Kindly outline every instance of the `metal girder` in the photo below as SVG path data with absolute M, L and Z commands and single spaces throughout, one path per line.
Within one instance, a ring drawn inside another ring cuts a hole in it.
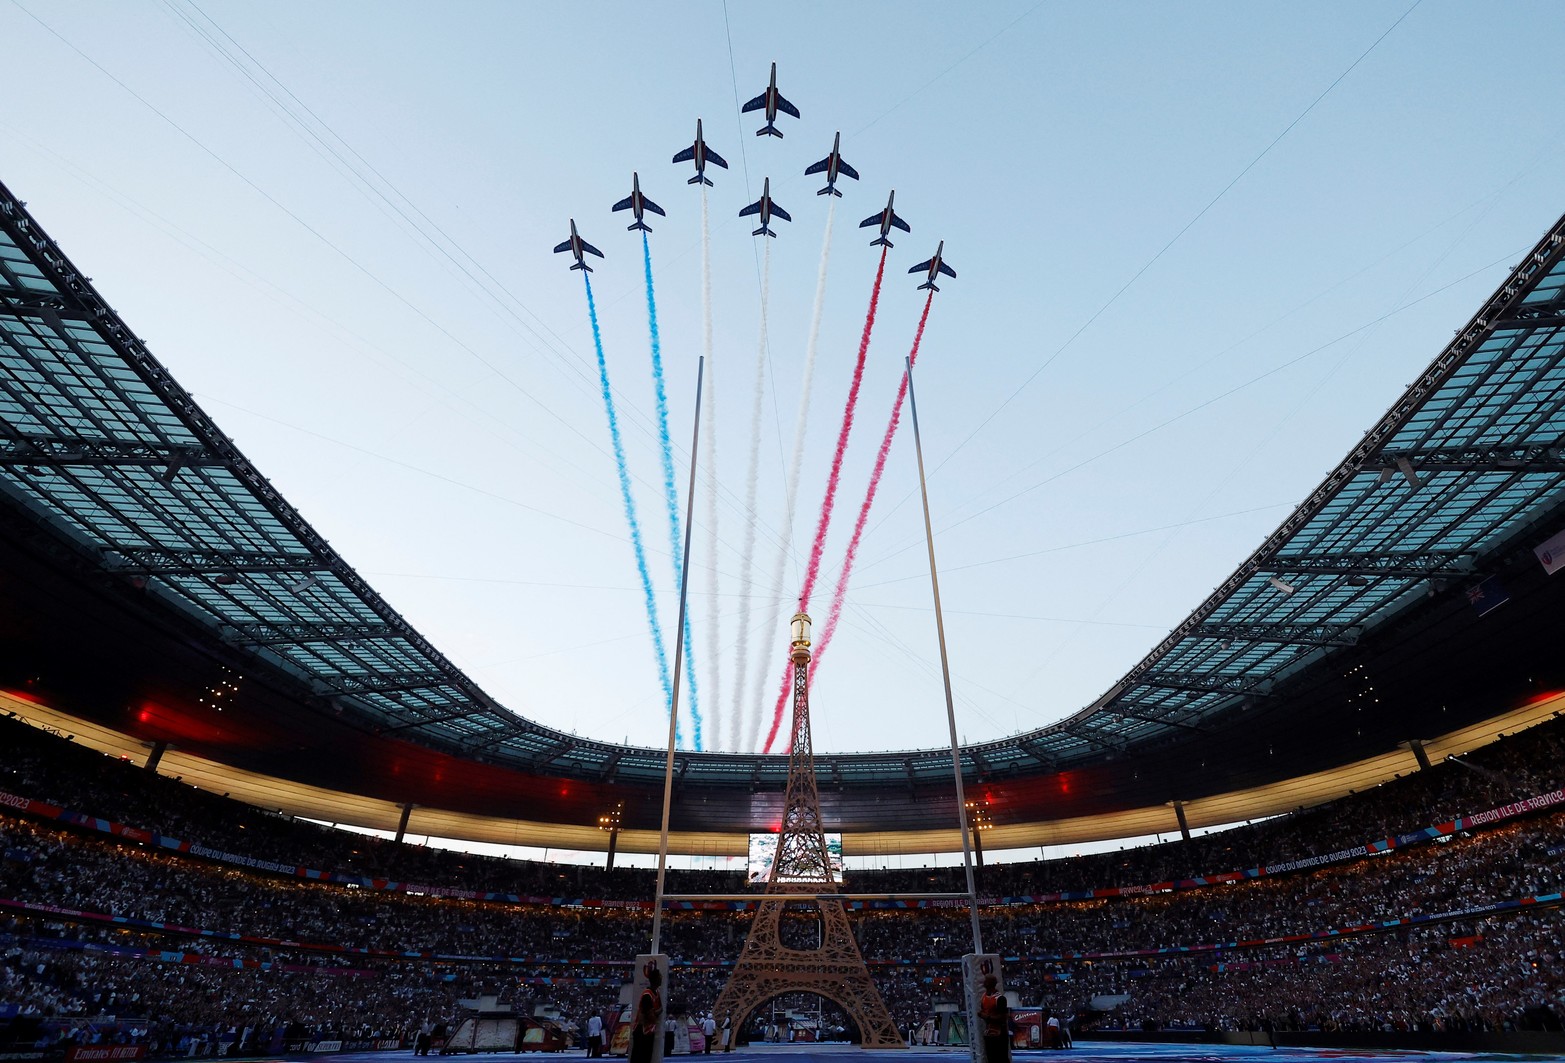
M 1116 743 L 1101 735 L 1085 732 L 1085 721 L 1081 721 L 1074 726 L 1064 729 L 1066 733 L 1083 741 L 1093 744 L 1117 754 L 1123 755 L 1129 752 L 1129 743 Z
M 433 717 L 424 718 L 383 728 L 376 733 L 383 735 L 390 734 L 423 726 L 436 724 L 464 718 L 477 711 L 475 707 L 467 706 L 460 710 Z
M 1257 572 L 1341 575 L 1359 575 L 1410 578 L 1428 578 L 1436 576 L 1465 574 L 1473 569 L 1473 556 L 1469 553 L 1445 551 L 1422 552 L 1384 552 L 1309 554 L 1277 556 L 1261 561 L 1257 567 Z
M 1361 625 L 1331 624 L 1248 623 L 1209 622 L 1201 623 L 1192 633 L 1194 637 L 1207 639 L 1245 643 L 1275 643 L 1330 647 L 1356 645 L 1362 633 Z
M 544 766 L 574 750 L 577 746 L 577 742 L 573 739 L 568 739 L 552 749 L 545 752 L 534 758 L 529 766 L 535 768 Z
M 1057 757 L 1041 748 L 1035 737 L 1029 736 L 1015 740 L 1015 747 L 1022 753 L 1048 768 L 1053 769 L 1058 763 Z
M 1140 685 L 1199 693 L 1227 693 L 1238 694 L 1270 692 L 1271 680 L 1248 675 L 1226 676 L 1194 672 L 1148 671 L 1138 677 L 1134 685 Z
M 1155 716 L 1142 713 L 1127 711 L 1127 703 L 1120 703 L 1104 710 L 1107 714 L 1133 720 L 1178 728 L 1203 734 L 1210 733 L 1208 728 L 1174 719 L 1170 716 Z M 1166 706 L 1142 706 L 1142 703 L 1128 703 L 1129 707 L 1166 708 Z
M 58 294 L 33 291 L 10 284 L 0 284 L 0 317 L 38 317 L 49 323 L 69 321 L 92 322 L 98 319 L 98 314 L 90 310 L 73 306 Z
M 1365 471 L 1400 471 L 1399 460 L 1408 462 L 1415 471 L 1434 473 L 1447 471 L 1466 472 L 1509 472 L 1542 474 L 1565 473 L 1565 454 L 1559 444 L 1532 444 L 1488 447 L 1442 447 L 1400 451 L 1384 451 L 1379 460 L 1365 464 Z
M 388 694 L 437 687 L 455 686 L 457 681 L 445 673 L 437 672 L 421 673 L 394 672 L 390 673 L 362 673 L 320 677 L 322 682 L 333 687 L 336 693 L 349 694 Z
M 611 753 L 602 770 L 599 781 L 605 783 L 612 782 L 617 774 L 619 765 L 624 755 L 624 748 L 617 748 Z
M 234 625 L 230 630 L 229 640 L 239 645 L 264 646 L 326 642 L 339 643 L 368 640 L 397 638 L 401 635 L 395 628 L 382 622 L 349 622 L 345 623 L 257 623 Z
M 166 468 L 223 466 L 225 462 L 199 445 L 182 446 L 129 440 L 92 440 L 50 435 L 31 435 L 0 428 L 0 467 L 35 466 L 149 466 Z
M 188 548 L 144 547 L 112 544 L 101 547 L 107 567 L 116 572 L 144 575 L 218 574 L 246 571 L 257 572 L 311 572 L 325 570 L 328 566 L 311 554 L 282 554 L 253 551 Z
M 1494 330 L 1509 330 L 1547 328 L 1565 326 L 1565 309 L 1557 305 L 1531 308 L 1519 307 L 1511 311 L 1508 315 L 1493 322 L 1489 327 Z

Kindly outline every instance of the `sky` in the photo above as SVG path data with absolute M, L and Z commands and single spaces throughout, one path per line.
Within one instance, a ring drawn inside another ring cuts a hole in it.
M 786 663 L 787 631 L 820 513 L 879 255 L 857 222 L 894 200 L 913 232 L 894 235 L 812 611 L 819 636 L 925 299 L 908 272 L 941 242 L 956 273 L 933 298 L 915 375 L 959 737 L 982 742 L 1052 724 L 1097 699 L 1251 553 L 1390 405 L 1559 214 L 1565 118 L 1536 78 L 1555 67 L 1565 11 L 1555 3 L 1089 3 L 644 4 L 79 2 L 0 0 L 6 106 L 0 116 L 0 177 L 247 456 L 389 602 L 504 706 L 538 723 L 608 741 L 661 746 L 668 720 L 599 383 L 581 275 L 550 249 L 576 224 L 604 255 L 591 277 L 657 613 L 671 636 L 677 607 L 639 238 L 609 206 L 629 193 L 632 170 L 667 217 L 648 217 L 673 458 L 681 515 L 704 328 L 701 196 L 669 158 L 692 141 L 696 118 L 730 168 L 710 170 L 711 389 L 716 463 L 697 477 L 689 601 L 703 749 L 758 749 Z M 817 752 L 937 747 L 948 737 L 912 435 L 903 416 L 811 700 Z M 802 175 L 838 133 L 860 180 L 839 182 L 792 530 L 786 490 L 828 214 L 819 178 Z M 763 90 L 773 61 L 782 93 L 803 113 L 770 139 L 737 106 Z M 791 219 L 768 241 L 737 216 L 766 180 Z M 682 744 L 695 748 L 690 690 L 682 691 Z

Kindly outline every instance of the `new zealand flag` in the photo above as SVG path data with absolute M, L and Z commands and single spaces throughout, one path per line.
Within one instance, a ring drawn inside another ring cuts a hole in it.
M 1483 616 L 1509 601 L 1509 594 L 1495 577 L 1490 577 L 1479 584 L 1467 589 L 1466 593 L 1468 601 L 1476 610 L 1479 616 Z

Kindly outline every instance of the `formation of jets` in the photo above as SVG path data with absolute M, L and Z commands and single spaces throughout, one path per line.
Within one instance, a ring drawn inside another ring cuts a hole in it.
M 755 135 L 783 137 L 775 124 L 779 112 L 799 119 L 800 111 L 780 94 L 777 87 L 777 67 L 773 62 L 767 89 L 741 107 L 741 113 L 763 110 L 766 123 Z M 728 163 L 705 143 L 701 122 L 698 118 L 694 142 L 673 156 L 673 164 L 692 162 L 696 171 L 687 184 L 713 186 L 706 172 L 708 165 L 728 169 Z M 805 175 L 824 174 L 826 183 L 815 195 L 843 196 L 836 186 L 840 178 L 861 179 L 857 171 L 841 157 L 841 132 L 837 132 L 829 155 L 806 168 Z M 787 211 L 771 199 L 770 180 L 766 177 L 760 199 L 739 210 L 739 218 L 757 216 L 760 225 L 751 236 L 777 236 L 770 226 L 773 219 L 792 221 Z M 651 232 L 645 220 L 646 212 L 666 217 L 666 212 L 641 192 L 638 173 L 633 172 L 631 194 L 613 205 L 612 212 L 631 210 L 634 221 L 626 229 Z M 893 247 L 889 236 L 892 228 L 911 233 L 909 224 L 895 213 L 893 189 L 884 208 L 860 222 L 859 228 L 878 227 L 878 232 L 870 246 Z M 570 220 L 570 236 L 554 248 L 555 253 L 570 252 L 575 259 L 569 269 L 592 272 L 583 255 L 589 254 L 602 258 L 604 254 L 580 237 L 574 219 Z M 940 275 L 955 278 L 955 271 L 944 261 L 942 240 L 931 258 L 907 270 L 910 274 L 927 273 L 918 290 L 940 291 L 935 282 Z

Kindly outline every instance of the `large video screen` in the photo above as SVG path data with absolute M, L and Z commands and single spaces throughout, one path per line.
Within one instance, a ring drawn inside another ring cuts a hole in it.
M 749 837 L 747 882 L 751 884 L 763 884 L 769 882 L 776 853 L 779 834 L 774 833 L 751 833 Z M 842 838 L 841 833 L 827 833 L 824 837 L 833 875 L 837 881 L 841 882 L 843 873 Z M 799 881 L 798 878 L 783 877 L 781 881 Z

